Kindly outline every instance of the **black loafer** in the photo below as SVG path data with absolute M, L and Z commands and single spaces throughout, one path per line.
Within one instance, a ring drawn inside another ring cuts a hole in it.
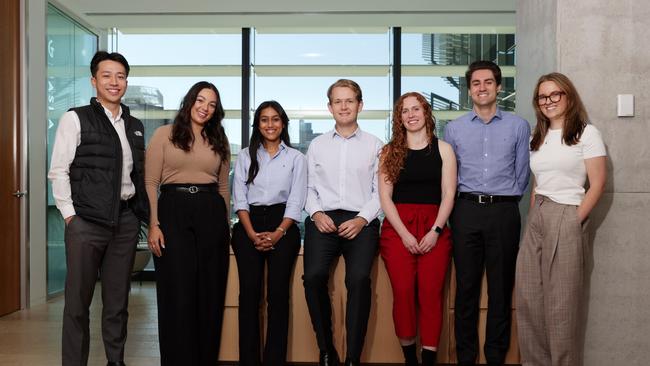
M 331 351 L 323 352 L 322 350 L 320 353 L 319 362 L 319 366 L 339 366 L 339 360 L 336 351 Z

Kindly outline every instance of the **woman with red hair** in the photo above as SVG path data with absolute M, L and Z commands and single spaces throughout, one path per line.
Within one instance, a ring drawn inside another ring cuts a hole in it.
M 407 366 L 417 366 L 416 338 L 419 323 L 420 341 L 422 348 L 422 366 L 435 365 L 442 320 L 442 301 L 444 281 L 450 260 L 451 250 L 450 230 L 445 226 L 453 207 L 457 182 L 457 170 L 455 154 L 449 144 L 437 138 L 434 133 L 435 123 L 431 107 L 422 95 L 411 92 L 401 96 L 395 105 L 392 121 L 392 140 L 382 149 L 380 161 L 379 190 L 381 206 L 385 214 L 380 240 L 380 250 L 390 278 L 394 301 L 393 315 L 396 333 L 402 346 Z

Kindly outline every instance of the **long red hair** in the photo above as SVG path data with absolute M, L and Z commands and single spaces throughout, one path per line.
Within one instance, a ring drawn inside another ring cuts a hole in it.
M 394 107 L 392 115 L 392 136 L 390 141 L 382 148 L 380 158 L 380 171 L 385 174 L 387 181 L 393 184 L 397 183 L 400 172 L 403 168 L 408 150 L 406 135 L 406 129 L 403 124 L 402 117 L 402 111 L 405 99 L 411 97 L 415 97 L 423 109 L 425 120 L 425 126 L 429 144 L 433 140 L 435 127 L 435 120 L 431 106 L 427 100 L 420 94 L 415 92 L 411 92 L 401 95 Z

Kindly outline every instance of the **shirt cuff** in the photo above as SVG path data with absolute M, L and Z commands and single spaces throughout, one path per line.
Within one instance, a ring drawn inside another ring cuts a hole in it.
M 234 202 L 233 205 L 233 210 L 236 214 L 236 212 L 242 210 L 251 212 L 250 211 L 250 207 L 247 203 L 239 202 Z
M 367 226 L 368 226 L 374 218 L 370 218 L 370 217 L 367 213 L 363 212 L 359 212 L 356 216 L 360 217 L 366 220 L 368 222 L 364 225 Z
M 283 217 L 292 219 L 296 222 L 300 222 L 302 217 L 301 216 L 301 212 L 302 210 L 293 209 L 290 207 L 286 207 L 285 210 Z
M 70 205 L 66 205 L 60 208 L 61 216 L 62 214 L 63 219 L 76 215 L 76 212 L 73 205 L 71 203 Z

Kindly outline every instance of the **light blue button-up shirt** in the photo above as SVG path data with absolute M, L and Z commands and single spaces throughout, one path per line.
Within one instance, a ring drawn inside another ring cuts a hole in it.
M 522 118 L 510 113 L 504 112 L 497 108 L 496 114 L 488 123 L 484 123 L 474 111 L 466 114 L 451 122 L 446 126 L 444 140 L 452 145 L 458 161 L 458 191 L 494 195 L 508 195 L 519 196 L 524 193 L 529 179 L 529 147 L 530 127 L 527 121 Z
M 307 187 L 307 166 L 305 156 L 300 152 L 281 143 L 278 151 L 274 156 L 270 156 L 263 146 L 259 147 L 257 154 L 259 170 L 253 182 L 247 185 L 248 174 L 251 162 L 249 147 L 241 150 L 236 161 L 233 184 L 233 202 L 235 211 L 244 210 L 249 211 L 249 206 L 267 206 L 282 203 L 287 203 L 283 217 L 290 218 L 296 221 L 301 221 L 301 213 L 305 204 Z

